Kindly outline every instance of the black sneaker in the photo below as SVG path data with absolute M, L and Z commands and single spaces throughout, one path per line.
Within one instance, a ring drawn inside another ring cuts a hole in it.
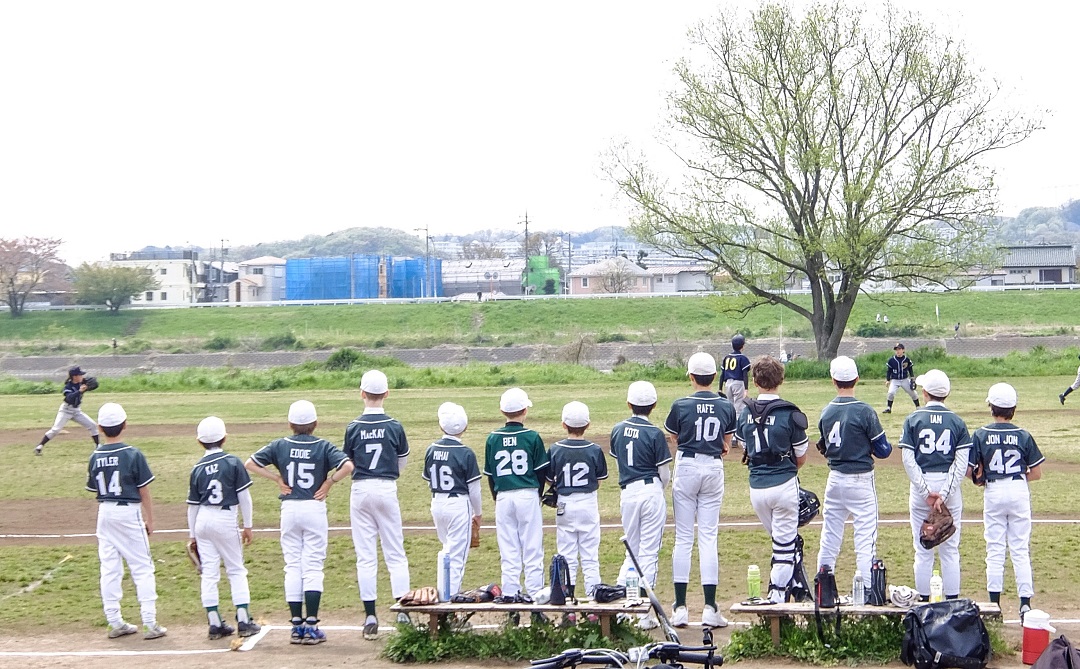
M 249 637 L 261 632 L 261 626 L 257 623 L 253 621 L 248 621 L 246 622 L 238 622 L 237 629 L 238 627 L 238 636 L 243 637 Z
M 887 408 L 881 413 L 886 414 L 890 414 L 892 413 L 891 408 Z
M 365 623 L 363 630 L 363 638 L 366 640 L 374 640 L 378 638 L 379 634 L 379 626 L 377 620 L 373 619 L 369 622 Z
M 236 630 L 231 626 L 224 622 L 219 626 L 213 625 L 209 626 L 209 640 L 216 640 L 233 634 Z
M 1059 394 L 1058 397 L 1061 404 L 1064 405 L 1065 401 L 1065 395 L 1063 394 Z

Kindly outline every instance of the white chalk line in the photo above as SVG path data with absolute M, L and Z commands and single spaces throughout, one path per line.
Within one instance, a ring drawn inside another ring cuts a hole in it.
M 51 578 L 53 574 L 57 571 L 67 562 L 74 557 L 68 553 L 54 568 L 47 571 L 41 578 L 14 592 L 6 595 L 0 599 L 2 601 L 18 596 L 32 592 Z

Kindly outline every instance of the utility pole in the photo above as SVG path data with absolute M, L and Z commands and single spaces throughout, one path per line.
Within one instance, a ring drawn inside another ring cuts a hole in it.
M 429 234 L 429 226 L 425 223 L 425 228 L 417 228 L 414 230 L 420 233 L 421 229 L 424 233 L 425 241 L 425 271 L 424 280 L 422 288 L 422 293 L 421 297 L 428 297 L 427 293 L 430 285 L 430 242 L 431 238 Z
M 566 234 L 567 254 L 567 266 L 565 272 L 565 293 L 569 294 L 570 290 L 570 282 L 569 275 L 572 270 L 572 250 L 571 233 L 567 232 Z
M 519 222 L 524 224 L 524 255 L 526 263 L 525 271 L 526 275 L 525 282 L 526 290 L 529 283 L 529 275 L 531 271 L 531 267 L 529 261 L 529 248 L 528 244 L 529 240 L 528 226 L 529 222 L 527 210 L 526 209 L 524 220 Z
M 224 278 L 224 267 L 227 250 L 224 245 L 227 240 L 221 238 L 221 267 L 218 279 L 225 289 L 225 295 L 223 301 L 227 301 L 228 293 L 228 289 L 225 285 Z M 216 287 L 215 289 L 215 298 L 216 296 Z

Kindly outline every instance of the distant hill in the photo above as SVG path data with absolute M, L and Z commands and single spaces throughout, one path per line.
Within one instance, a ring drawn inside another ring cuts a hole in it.
M 240 261 L 268 255 L 285 258 L 338 256 L 354 254 L 406 256 L 423 256 L 425 252 L 425 243 L 415 235 L 400 230 L 383 227 L 356 227 L 337 231 L 324 235 L 308 235 L 298 240 L 266 242 L 229 249 L 229 260 Z

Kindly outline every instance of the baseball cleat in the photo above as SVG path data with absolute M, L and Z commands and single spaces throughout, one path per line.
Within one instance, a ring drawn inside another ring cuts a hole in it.
M 660 626 L 656 617 L 651 613 L 640 614 L 637 621 L 637 627 L 642 630 L 650 630 L 655 629 Z
M 143 636 L 144 640 L 150 640 L 160 638 L 166 636 L 167 628 L 164 627 L 155 622 L 153 625 L 144 625 L 143 632 Z
M 1065 403 L 1065 395 L 1063 394 L 1059 394 L 1058 397 L 1061 404 L 1064 405 Z
M 293 625 L 291 630 L 290 639 L 290 644 L 302 644 L 306 629 L 304 625 Z
M 1022 624 L 1025 617 L 1026 613 L 1030 611 L 1031 609 L 1030 605 L 1022 604 L 1019 610 L 1019 614 Z
M 34 451 L 35 456 L 41 456 L 43 453 L 43 445 L 39 444 L 35 446 Z M 1062 401 L 1062 405 L 1064 403 L 1063 399 Z
M 412 621 L 407 612 L 398 612 L 396 619 L 396 624 L 412 625 Z
M 117 626 L 110 625 L 108 631 L 108 638 L 113 639 L 118 638 L 136 633 L 139 629 L 134 625 L 123 621 Z
M 379 626 L 377 621 L 374 617 L 370 617 L 363 627 L 363 638 L 366 640 L 374 640 L 378 638 L 379 634 Z
M 674 607 L 671 623 L 673 627 L 680 628 L 685 628 L 688 624 L 688 610 L 686 606 Z
M 888 408 L 882 411 L 883 414 L 891 414 L 892 412 L 890 408 Z
M 216 640 L 233 634 L 236 630 L 231 626 L 224 622 L 220 625 L 210 625 L 208 635 L 210 640 Z
M 325 642 L 327 638 L 324 632 L 320 629 L 316 627 L 308 627 L 304 635 L 302 643 L 305 645 L 316 645 Z
M 249 621 L 247 622 L 238 622 L 237 628 L 239 637 L 249 637 L 261 632 L 261 625 L 253 621 Z
M 701 621 L 703 627 L 718 628 L 727 627 L 729 623 L 719 611 L 713 606 L 706 605 L 703 610 Z

